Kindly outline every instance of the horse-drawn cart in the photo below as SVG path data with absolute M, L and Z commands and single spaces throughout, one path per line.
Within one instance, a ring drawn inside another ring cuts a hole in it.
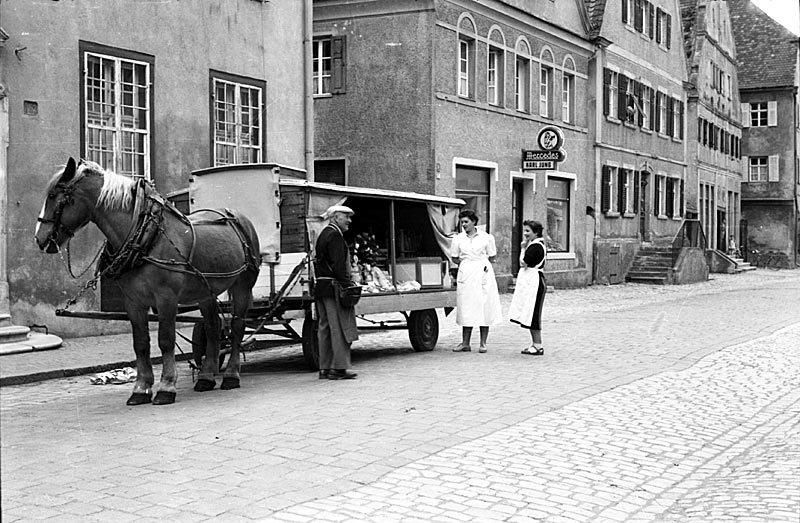
M 310 262 L 317 235 L 327 223 L 323 215 L 328 206 L 345 203 L 355 211 L 354 221 L 345 237 L 353 246 L 353 271 L 365 290 L 355 310 L 362 328 L 408 328 L 411 346 L 418 351 L 432 351 L 437 344 L 439 328 L 436 308 L 449 313 L 456 304 L 455 290 L 449 275 L 449 237 L 457 224 L 457 215 L 464 202 L 459 199 L 396 191 L 307 182 L 304 172 L 273 164 L 254 164 L 210 168 L 193 172 L 189 193 L 191 210 L 214 207 L 233 207 L 250 218 L 256 229 L 261 247 L 262 264 L 259 278 L 253 290 L 254 302 L 248 314 L 247 326 L 252 335 L 270 334 L 290 337 L 302 342 L 304 356 L 309 368 L 318 369 L 318 353 L 313 302 L 313 268 Z M 202 324 L 195 324 L 193 344 L 202 352 L 205 334 Z M 291 326 L 292 321 L 303 321 L 302 334 L 298 334 Z

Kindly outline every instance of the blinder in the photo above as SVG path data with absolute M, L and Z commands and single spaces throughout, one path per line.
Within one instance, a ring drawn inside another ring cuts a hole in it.
M 75 230 L 70 230 L 61 222 L 61 218 L 66 207 L 74 202 L 72 194 L 74 190 L 74 184 L 64 183 L 59 183 L 48 193 L 48 199 L 58 198 L 60 194 L 62 197 L 57 200 L 55 209 L 52 218 L 37 217 L 37 221 L 41 223 L 50 223 L 54 224 L 47 239 L 47 244 L 53 244 L 58 246 L 57 239 L 60 233 L 70 238 L 74 237 Z

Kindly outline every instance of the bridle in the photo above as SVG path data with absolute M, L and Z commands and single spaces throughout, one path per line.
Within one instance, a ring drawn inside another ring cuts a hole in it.
M 53 244 L 59 247 L 57 240 L 60 234 L 66 235 L 70 239 L 72 238 L 79 227 L 74 229 L 67 228 L 61 221 L 62 216 L 65 208 L 74 202 L 74 198 L 72 194 L 75 189 L 75 183 L 63 183 L 61 182 L 56 184 L 48 194 L 48 199 L 58 198 L 60 193 L 63 196 L 57 201 L 55 210 L 52 218 L 37 217 L 37 221 L 45 224 L 52 223 L 53 226 L 46 240 L 46 245 Z

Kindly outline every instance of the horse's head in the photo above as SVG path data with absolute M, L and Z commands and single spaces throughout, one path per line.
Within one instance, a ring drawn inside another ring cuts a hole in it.
M 75 232 L 87 224 L 91 218 L 94 202 L 79 186 L 80 182 L 86 178 L 82 165 L 76 163 L 71 157 L 62 172 L 58 173 L 53 177 L 48 185 L 46 198 L 39 216 L 35 234 L 35 239 L 40 249 L 50 253 L 57 253 L 60 247 L 72 237 Z

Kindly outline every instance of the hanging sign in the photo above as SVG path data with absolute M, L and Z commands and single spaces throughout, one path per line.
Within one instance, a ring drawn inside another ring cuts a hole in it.
M 539 132 L 537 139 L 537 143 L 541 149 L 535 150 L 522 150 L 522 170 L 554 170 L 556 163 L 563 161 L 566 157 L 566 153 L 562 149 L 564 142 L 564 136 L 562 130 L 555 126 L 545 126 Z

